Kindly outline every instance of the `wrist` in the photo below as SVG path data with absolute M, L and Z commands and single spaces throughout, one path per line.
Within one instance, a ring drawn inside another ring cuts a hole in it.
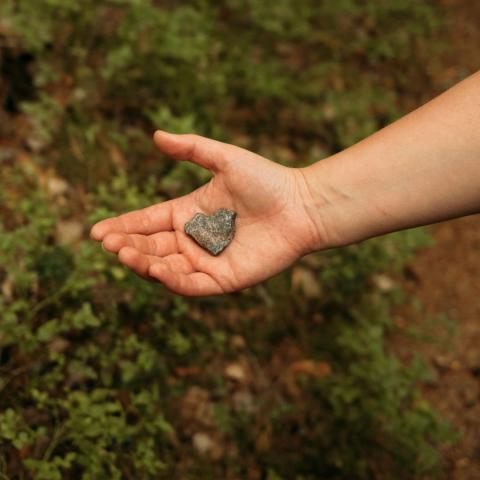
M 358 169 L 358 165 L 347 151 L 346 151 L 306 167 L 298 169 L 304 179 L 305 187 L 305 209 L 312 223 L 316 225 L 317 235 L 312 246 L 312 250 L 318 250 L 343 246 L 358 242 L 382 233 L 382 224 L 385 225 L 388 215 L 387 211 L 376 206 L 373 190 L 368 180 Z
M 313 233 L 309 246 L 309 252 L 322 250 L 343 245 L 337 231 L 337 226 L 334 221 L 335 217 L 336 194 L 330 185 L 328 172 L 323 160 L 309 166 L 295 169 L 300 187 L 302 202 L 305 215 Z
M 305 213 L 308 220 L 313 226 L 312 231 L 316 232 L 312 238 L 310 251 L 315 251 L 322 250 L 338 246 L 339 242 L 333 220 L 334 216 L 333 209 L 332 194 L 328 193 L 331 189 L 328 183 L 327 175 L 322 161 L 309 166 L 296 169 L 299 175 L 303 193 L 302 196 Z

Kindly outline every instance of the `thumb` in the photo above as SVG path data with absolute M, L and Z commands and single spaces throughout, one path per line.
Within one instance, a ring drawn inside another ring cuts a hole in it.
M 167 155 L 177 160 L 186 160 L 194 163 L 215 173 L 226 168 L 227 158 L 226 152 L 229 147 L 229 145 L 194 134 L 175 134 L 157 130 L 154 135 L 154 142 L 158 149 Z

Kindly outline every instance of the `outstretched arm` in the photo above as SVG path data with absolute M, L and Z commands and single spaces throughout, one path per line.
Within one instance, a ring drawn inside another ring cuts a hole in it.
M 104 248 L 117 254 L 120 261 L 142 277 L 164 283 L 171 290 L 182 295 L 212 295 L 235 291 L 255 284 L 279 272 L 308 252 L 352 243 L 389 232 L 480 212 L 480 74 L 476 74 L 400 120 L 344 151 L 308 167 L 295 169 L 284 167 L 243 149 L 193 135 L 179 135 L 157 132 L 154 140 L 159 149 L 176 160 L 193 162 L 211 171 L 214 177 L 205 185 L 185 196 L 100 222 L 92 228 L 91 238 L 103 242 Z M 184 233 L 184 224 L 198 212 L 210 214 L 220 207 L 237 211 L 237 232 L 231 244 L 217 257 L 211 256 Z
M 389 232 L 432 223 L 452 218 L 480 212 L 480 71 L 420 108 L 355 145 L 327 159 L 303 169 L 311 194 L 309 213 L 328 232 L 329 246 L 340 246 Z

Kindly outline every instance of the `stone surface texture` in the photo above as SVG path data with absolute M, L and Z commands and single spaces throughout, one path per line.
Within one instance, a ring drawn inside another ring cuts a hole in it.
M 222 208 L 215 211 L 213 215 L 209 216 L 202 213 L 197 213 L 191 220 L 186 223 L 184 228 L 186 234 L 193 238 L 196 242 L 210 253 L 215 256 L 219 255 L 230 243 L 234 237 L 235 231 L 235 226 L 236 212 Z

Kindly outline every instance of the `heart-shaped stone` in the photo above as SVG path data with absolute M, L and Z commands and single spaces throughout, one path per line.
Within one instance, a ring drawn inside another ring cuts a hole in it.
M 215 211 L 213 215 L 209 216 L 202 213 L 198 213 L 189 221 L 185 225 L 184 229 L 186 234 L 190 236 L 201 246 L 215 256 L 219 254 L 229 245 L 233 238 L 235 233 L 235 226 L 236 212 L 222 208 Z

